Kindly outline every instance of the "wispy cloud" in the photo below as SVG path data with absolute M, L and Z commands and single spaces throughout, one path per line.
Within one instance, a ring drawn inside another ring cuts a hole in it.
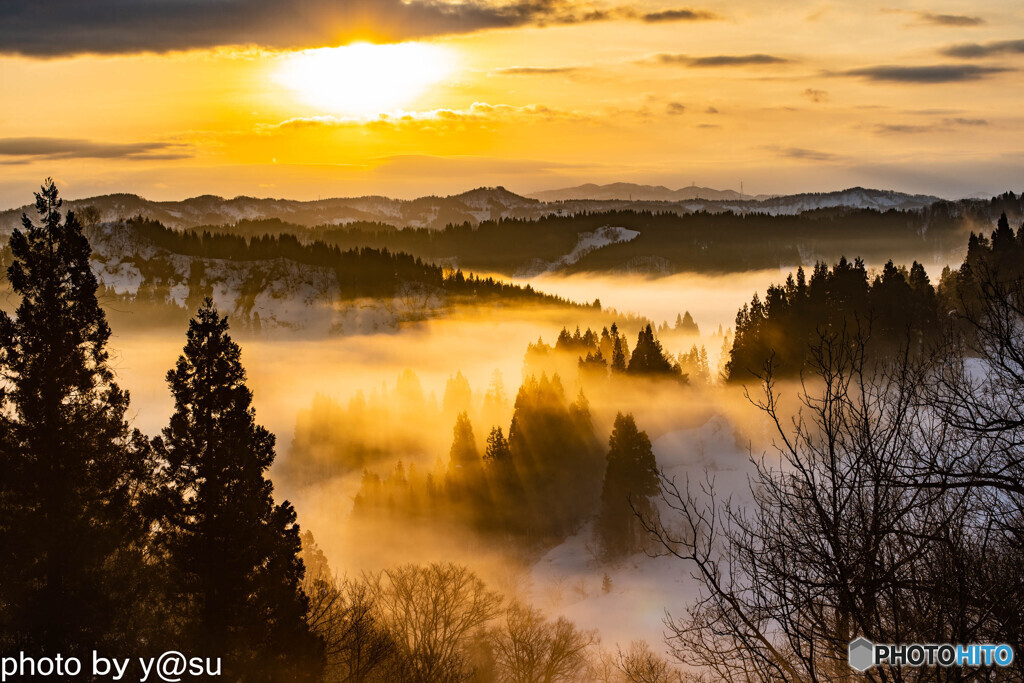
M 935 132 L 946 132 L 950 129 L 946 126 L 934 125 L 906 124 L 876 124 L 872 129 L 877 135 L 905 135 Z
M 816 150 L 797 147 L 786 147 L 768 146 L 767 150 L 775 153 L 779 156 L 792 159 L 821 162 L 830 162 L 840 160 L 840 156 L 832 153 Z
M 711 67 L 751 66 L 788 64 L 792 60 L 766 54 L 728 55 L 719 55 L 700 57 L 695 57 L 683 54 L 676 54 L 662 53 L 655 56 L 654 60 L 658 63 L 668 65 L 680 65 L 699 68 Z
M 1024 54 L 1024 39 L 1014 40 L 996 41 L 985 43 L 966 43 L 950 46 L 940 51 L 943 55 L 959 58 L 979 58 L 999 55 L 1018 54 Z
M 989 120 L 978 118 L 970 118 L 956 117 L 954 118 L 949 118 L 943 119 L 943 123 L 948 126 L 968 126 L 972 127 L 989 126 Z
M 978 127 L 990 125 L 986 119 L 977 119 L 956 117 L 954 118 L 946 118 L 934 122 L 922 124 L 886 123 L 873 125 L 871 130 L 878 135 L 908 135 L 930 133 L 949 133 L 960 127 Z
M 152 142 L 130 143 L 111 143 L 92 141 L 83 139 L 40 137 L 20 137 L 16 138 L 0 138 L 0 156 L 11 158 L 16 161 L 55 160 L 80 158 L 85 159 L 154 160 L 171 160 L 187 158 L 193 156 L 185 146 L 179 143 Z
M 673 9 L 648 13 L 641 15 L 641 19 L 646 22 L 651 23 L 682 21 L 688 21 L 711 20 L 719 19 L 718 15 L 708 11 L 691 9 Z
M 961 27 L 971 27 L 983 25 L 987 22 L 981 17 L 975 16 L 948 14 L 940 14 L 928 12 L 917 12 L 916 15 L 922 22 L 940 26 Z
M 837 75 L 858 77 L 877 82 L 913 83 L 920 84 L 933 84 L 974 81 L 1012 70 L 1004 67 L 985 67 L 968 64 L 944 64 L 942 65 L 910 66 L 882 65 L 848 70 Z
M 578 72 L 582 69 L 578 67 L 567 66 L 559 67 L 510 67 L 497 69 L 492 72 L 500 75 L 521 76 L 550 75 L 569 74 Z
M 961 28 L 982 26 L 987 23 L 982 17 L 970 15 L 939 13 L 924 11 L 915 11 L 900 9 L 884 8 L 880 11 L 890 14 L 906 15 L 915 18 L 909 25 L 926 25 L 946 27 L 957 27 Z
M 670 115 L 680 115 L 686 112 L 686 106 L 681 103 L 675 101 L 671 101 L 666 106 L 666 113 Z
M 802 95 L 806 98 L 816 103 L 824 102 L 828 100 L 828 95 L 827 91 L 812 88 L 808 88 L 803 91 Z

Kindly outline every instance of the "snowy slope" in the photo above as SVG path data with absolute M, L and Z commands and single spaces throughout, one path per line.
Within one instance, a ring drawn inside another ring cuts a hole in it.
M 100 283 L 118 294 L 134 297 L 143 286 L 163 290 L 168 300 L 180 306 L 184 305 L 190 293 L 190 279 L 194 264 L 201 264 L 204 273 L 203 282 L 212 287 L 213 298 L 219 309 L 234 319 L 254 326 L 257 319 L 262 332 L 290 330 L 317 335 L 366 333 L 394 329 L 401 321 L 421 318 L 443 306 L 443 293 L 412 292 L 389 299 L 340 301 L 338 296 L 339 286 L 333 270 L 282 259 L 244 261 L 198 258 L 169 252 L 141 238 L 124 224 L 115 223 L 99 226 L 88 231 L 93 250 L 92 266 Z
M 604 226 L 592 231 L 579 233 L 577 242 L 572 251 L 553 261 L 545 261 L 541 259 L 534 259 L 529 265 L 516 273 L 516 277 L 531 277 L 548 272 L 553 272 L 565 266 L 574 264 L 586 255 L 600 248 L 613 244 L 631 241 L 637 237 L 640 232 L 622 227 Z

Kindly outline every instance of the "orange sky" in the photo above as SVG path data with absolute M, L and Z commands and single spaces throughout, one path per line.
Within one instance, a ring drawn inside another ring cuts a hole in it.
M 44 176 L 53 175 L 68 198 L 127 191 L 162 200 L 205 194 L 309 198 L 377 193 L 405 197 L 458 192 L 475 186 L 501 184 L 518 193 L 591 182 L 621 181 L 743 189 L 749 193 L 817 191 L 860 185 L 953 196 L 1023 189 L 1021 70 L 1024 66 L 1024 5 L 1015 0 L 975 3 L 738 2 L 601 4 L 554 0 L 523 2 L 419 0 L 311 0 L 293 3 L 241 0 L 204 4 L 173 0 L 96 0 L 40 22 L 35 5 L 25 2 L 24 17 L 0 29 L 0 71 L 4 94 L 0 117 L 0 207 L 24 204 Z M 210 4 L 236 13 L 205 15 Z M 146 6 L 162 13 L 142 17 L 135 8 Z M 389 42 L 350 45 L 365 38 Z

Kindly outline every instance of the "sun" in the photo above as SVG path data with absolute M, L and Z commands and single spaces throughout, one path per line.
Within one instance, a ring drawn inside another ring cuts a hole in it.
M 453 59 L 449 51 L 436 45 L 410 42 L 397 44 L 356 43 L 341 47 L 311 49 L 287 55 L 274 74 L 275 81 L 293 91 L 298 100 L 325 113 L 370 117 L 402 108 L 414 101 L 431 87 L 446 78 L 453 70 Z

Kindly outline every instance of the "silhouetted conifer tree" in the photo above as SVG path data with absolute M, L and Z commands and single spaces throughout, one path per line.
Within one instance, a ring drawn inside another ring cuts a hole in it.
M 447 480 L 450 495 L 456 502 L 463 502 L 470 505 L 473 513 L 479 513 L 487 498 L 487 489 L 483 471 L 482 461 L 478 451 L 472 426 L 467 414 L 463 412 L 458 415 L 453 432 L 453 442 L 451 446 Z
M 612 348 L 612 355 L 611 370 L 619 372 L 625 372 L 627 367 L 628 353 L 627 343 L 624 337 L 618 333 L 617 325 L 613 323 L 611 330 Z
M 308 604 L 301 587 L 305 567 L 299 559 L 300 539 L 294 508 L 287 502 L 275 506 L 272 486 L 264 474 L 275 458 L 275 436 L 257 424 L 238 345 L 228 336 L 228 324 L 208 298 L 189 326 L 184 352 L 167 376 L 176 408 L 162 437 L 153 442 L 162 463 L 161 528 L 158 543 L 166 563 L 173 598 L 180 609 L 180 646 L 198 655 L 223 658 L 224 675 L 234 681 L 285 681 L 314 679 L 322 665 L 319 643 L 304 622 Z
M 639 332 L 637 344 L 631 356 L 627 370 L 631 374 L 646 374 L 650 375 L 665 374 L 679 374 L 679 370 L 665 355 L 660 343 L 655 337 L 651 325 L 648 325 Z
M 598 530 L 606 555 L 611 559 L 623 556 L 638 549 L 642 530 L 633 508 L 649 517 L 651 510 L 650 497 L 659 492 L 659 482 L 656 462 L 648 435 L 637 429 L 633 415 L 618 413 L 610 438 L 605 476 L 602 490 Z
M 9 283 L 21 300 L 14 317 L 0 311 L 0 372 L 4 378 L 0 402 L 0 633 L 0 649 L 36 656 L 80 656 L 96 647 L 108 655 L 138 654 L 136 637 L 140 634 L 135 608 L 145 600 L 141 557 L 147 527 L 136 503 L 151 473 L 147 443 L 138 431 L 131 432 L 124 418 L 130 397 L 115 384 L 106 349 L 111 332 L 96 297 L 97 282 L 90 268 L 90 246 L 72 211 L 62 218 L 57 188 L 49 178 L 35 196 L 40 225 L 23 215 L 23 229 L 14 231 L 9 242 L 13 261 L 8 270 Z

